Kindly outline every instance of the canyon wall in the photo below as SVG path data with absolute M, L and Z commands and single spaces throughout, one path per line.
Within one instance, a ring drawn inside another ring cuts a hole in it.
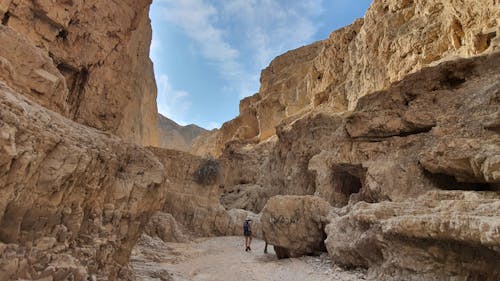
M 331 34 L 329 39 L 291 51 L 277 58 L 262 72 L 260 93 L 240 103 L 240 116 L 228 122 L 215 135 L 214 153 L 224 165 L 221 202 L 229 211 L 243 209 L 260 214 L 263 237 L 274 245 L 278 257 L 291 257 L 327 251 L 334 262 L 349 268 L 360 267 L 368 269 L 369 277 L 374 280 L 497 280 L 499 252 L 500 153 L 499 122 L 500 95 L 499 4 L 495 1 L 477 3 L 473 1 L 374 1 L 365 18 Z M 250 134 L 241 135 L 239 127 Z
M 166 176 L 163 165 L 154 154 L 141 146 L 148 144 L 157 144 L 156 89 L 149 53 L 151 34 L 148 13 L 150 1 L 41 1 L 1 0 L 0 5 L 1 22 L 0 29 L 0 153 L 0 280 L 87 280 L 93 276 L 108 280 L 127 280 L 129 275 L 127 265 L 130 253 L 152 214 L 161 209 L 166 195 Z
M 500 58 L 498 34 L 499 4 L 495 1 L 439 1 L 375 0 L 365 18 L 331 34 L 330 38 L 289 52 L 275 59 L 263 73 L 260 93 L 240 102 L 240 115 L 210 135 L 203 135 L 194 140 L 197 153 L 219 155 L 219 159 L 203 158 L 179 151 L 141 146 L 157 142 L 157 120 L 151 63 L 147 55 L 151 33 L 147 17 L 148 1 L 88 1 L 0 0 L 0 34 L 0 280 L 107 280 L 134 279 L 127 265 L 131 250 L 143 233 L 160 236 L 163 240 L 180 241 L 189 236 L 230 235 L 240 234 L 242 221 L 248 216 L 255 220 L 255 235 L 272 242 L 280 258 L 327 251 L 335 263 L 350 267 L 367 267 L 370 278 L 390 280 L 420 280 L 454 278 L 458 280 L 499 280 L 500 186 Z
M 496 262 L 500 256 L 499 248 L 500 156 L 499 116 L 500 100 L 500 53 L 496 52 L 489 55 L 449 61 L 416 72 L 385 90 L 361 97 L 353 111 L 341 114 L 310 111 L 298 120 L 283 122 L 277 126 L 277 139 L 250 147 L 248 143 L 233 142 L 227 145 L 220 159 L 226 168 L 221 200 L 226 208 L 244 209 L 261 214 L 264 237 L 274 245 L 278 256 L 285 257 L 316 253 L 325 247 L 334 262 L 349 267 L 365 267 L 373 280 L 441 280 L 452 276 L 458 280 L 496 280 L 500 275 Z M 310 208 L 314 210 L 329 203 L 330 211 L 297 211 L 296 201 L 309 201 L 311 195 L 319 199 Z M 318 243 L 327 237 L 325 245 Z
M 143 145 L 158 145 L 156 106 L 156 87 L 153 72 L 152 63 L 149 58 L 149 47 L 151 40 L 151 28 L 148 15 L 150 0 L 133 1 L 129 0 L 116 2 L 96 0 L 91 1 L 3 0 L 0 3 L 0 16 L 3 25 L 11 29 L 2 28 L 3 37 L 0 58 L 2 69 L 0 73 L 2 79 L 10 86 L 41 104 L 79 123 L 115 134 L 130 142 Z M 40 58 L 24 57 L 26 48 L 40 48 L 40 56 L 50 57 L 51 63 L 40 64 Z
M 54 280 L 85 280 L 93 274 L 113 280 L 117 278 L 124 279 L 129 254 L 153 212 L 159 210 L 165 197 L 165 173 L 162 165 L 152 153 L 138 146 L 126 143 L 114 136 L 74 122 L 25 98 L 0 81 L 0 280 L 14 280 L 20 279 L 37 280 L 50 277 Z
M 363 96 L 385 88 L 409 74 L 427 66 L 458 57 L 468 57 L 491 52 L 498 50 L 500 26 L 500 5 L 495 1 L 426 1 L 422 0 L 408 1 L 377 0 L 372 3 L 365 17 L 342 29 L 332 32 L 328 39 L 290 51 L 274 59 L 267 68 L 262 71 L 260 92 L 240 105 L 240 116 L 222 126 L 221 130 L 215 133 L 216 145 L 213 155 L 220 155 L 226 143 L 235 140 L 243 140 L 251 142 L 264 140 L 276 134 L 275 128 L 284 120 L 301 118 L 304 113 L 314 109 L 332 112 L 342 112 L 354 109 L 359 99 Z

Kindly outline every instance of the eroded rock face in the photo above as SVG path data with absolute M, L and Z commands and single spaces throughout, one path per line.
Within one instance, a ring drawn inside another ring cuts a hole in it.
M 253 109 L 233 120 L 216 133 L 219 143 L 215 148 L 214 155 L 220 155 L 225 143 L 236 138 L 249 141 L 254 139 L 255 133 L 237 136 L 233 133 L 238 130 L 237 126 L 255 128 L 254 119 L 258 121 L 258 139 L 262 141 L 276 134 L 275 128 L 282 122 L 290 122 L 300 119 L 315 107 L 330 112 L 342 112 L 355 109 L 359 99 L 364 96 L 387 88 L 407 75 L 428 66 L 459 57 L 468 57 L 497 51 L 500 44 L 499 35 L 500 6 L 490 1 L 479 3 L 475 1 L 430 1 L 424 0 L 412 1 L 374 0 L 364 19 L 355 21 L 352 25 L 333 32 L 328 39 L 288 52 L 274 59 L 267 68 L 262 71 L 260 92 L 247 107 Z M 432 126 L 427 119 L 417 119 L 413 129 Z M 397 130 L 402 124 L 387 124 Z
M 27 96 L 41 105 L 65 116 L 69 116 L 69 110 L 67 102 L 68 96 L 68 90 L 64 76 L 60 73 L 47 53 L 36 47 L 23 35 L 6 26 L 0 25 L 0 40 L 2 43 L 0 47 L 0 78 L 8 85 L 19 92 Z
M 144 233 L 152 237 L 156 237 L 160 238 L 163 242 L 186 242 L 189 238 L 183 229 L 183 228 L 175 219 L 171 214 L 160 212 L 156 212 L 149 220 L 149 221 L 145 228 Z
M 498 111 L 499 79 L 498 71 L 499 53 L 468 60 L 453 61 L 419 71 L 387 90 L 363 97 L 352 113 L 342 115 L 313 112 L 291 123 L 284 123 L 278 127 L 278 139 L 273 148 L 262 149 L 257 145 L 254 150 L 249 149 L 228 147 L 221 160 L 244 168 L 248 175 L 255 175 L 246 179 L 249 184 L 254 183 L 262 186 L 270 197 L 277 194 L 316 195 L 325 199 L 334 206 L 342 206 L 348 203 L 349 199 L 376 202 L 389 199 L 398 201 L 417 196 L 431 189 L 498 189 L 498 180 L 496 180 L 499 136 L 490 126 Z M 226 175 L 226 185 L 231 186 L 231 179 L 241 179 L 237 169 Z M 461 77 L 458 84 L 450 85 L 450 80 L 457 81 L 455 77 Z M 255 164 L 258 158 L 260 165 Z
M 166 198 L 161 209 L 163 212 L 171 214 L 176 220 L 183 225 L 193 234 L 199 236 L 203 236 L 224 235 L 230 233 L 235 228 L 232 223 L 242 224 L 243 222 L 236 222 L 232 221 L 228 213 L 219 201 L 222 192 L 219 186 L 219 181 L 206 185 L 199 184 L 195 180 L 195 174 L 200 165 L 204 160 L 203 158 L 184 152 L 154 148 L 149 149 L 158 157 L 165 167 L 165 172 L 168 178 L 166 182 Z
M 315 110 L 294 121 L 282 123 L 277 129 L 278 139 L 264 150 L 261 143 L 250 150 L 248 144 L 237 146 L 234 142 L 226 147 L 221 161 L 246 168 L 248 185 L 259 184 L 270 198 L 267 204 L 274 202 L 277 194 L 314 195 L 327 201 L 329 206 L 341 207 L 333 217 L 343 222 L 329 228 L 328 232 L 340 232 L 345 236 L 334 235 L 328 242 L 336 245 L 330 252 L 334 260 L 349 266 L 361 266 L 370 268 L 376 278 L 394 280 L 407 278 L 411 280 L 427 279 L 438 280 L 447 274 L 461 279 L 485 277 L 495 281 L 497 274 L 489 261 L 497 259 L 496 223 L 488 224 L 489 218 L 496 218 L 498 211 L 498 186 L 496 161 L 500 142 L 495 119 L 498 115 L 500 87 L 500 52 L 489 55 L 451 61 L 420 70 L 387 89 L 361 98 L 353 112 L 336 114 Z M 268 226 L 265 207 L 261 218 L 265 238 L 268 230 L 278 232 L 278 237 L 288 237 L 307 228 L 291 226 Z M 392 235 L 385 235 L 385 223 L 389 215 L 403 225 Z M 279 246 L 277 254 L 285 256 L 290 254 L 286 247 L 298 243 L 286 241 L 274 241 Z M 236 183 L 242 173 L 237 169 L 226 174 L 225 184 Z M 482 227 L 470 226 L 469 220 L 455 219 L 469 216 L 474 219 L 480 212 Z M 476 232 L 481 228 L 494 230 L 488 238 L 478 238 Z M 439 222 L 427 228 L 426 220 L 434 215 L 439 216 Z M 400 233 L 412 237 L 411 231 L 425 233 L 419 238 L 400 238 Z M 463 261 L 471 271 L 452 268 Z M 479 256 L 476 263 L 470 253 L 476 250 Z M 448 194 L 452 194 L 449 204 L 445 202 Z M 478 239 L 486 241 L 475 248 Z M 458 245 L 466 245 L 462 254 Z M 447 252 L 452 258 L 444 262 Z M 346 228 L 350 221 L 356 226 Z M 483 191 L 495 191 L 485 196 Z M 299 205 L 290 210 L 302 210 Z M 440 233 L 434 238 L 425 236 Z M 405 255 L 408 250 L 416 255 Z M 288 208 L 275 208 L 287 212 Z M 457 190 L 448 193 L 441 190 Z M 248 197 L 247 202 L 255 201 Z
M 500 238 L 500 198 L 498 193 L 485 193 L 454 191 L 428 192 L 415 200 L 370 204 L 362 202 L 353 206 L 346 215 L 335 218 L 326 228 L 327 236 L 326 245 L 329 253 L 334 261 L 343 265 L 369 268 L 369 274 L 373 279 L 394 280 L 439 280 L 443 279 L 470 280 L 498 280 L 500 273 L 497 262 L 500 258 L 499 244 Z
M 263 234 L 266 240 L 269 244 L 274 245 L 278 257 L 282 258 L 291 257 L 298 257 L 304 255 L 317 253 L 325 250 L 324 243 L 325 236 L 324 229 L 327 222 L 327 217 L 331 207 L 326 201 L 318 197 L 310 196 L 275 196 L 268 201 L 262 212 L 261 221 Z
M 58 114 L 44 108 L 18 94 L 0 81 L 0 191 L 0 280 L 35 279 L 51 276 L 56 280 L 85 280 L 91 273 L 112 280 L 121 278 L 121 268 L 127 264 L 129 254 L 153 212 L 159 209 L 165 197 L 163 186 L 165 179 L 164 167 L 151 152 L 140 147 L 124 143 L 118 138 L 71 121 Z
M 151 30 L 148 14 L 150 0 L 132 1 L 85 1 L 5 0 L 0 3 L 0 15 L 3 19 L 2 24 L 21 34 L 23 38 L 19 48 L 20 36 L 13 36 L 11 31 L 2 35 L 3 48 L 0 56 L 1 66 L 5 65 L 13 71 L 0 71 L 0 78 L 5 81 L 12 87 L 17 86 L 28 90 L 19 92 L 28 95 L 41 104 L 59 112 L 80 123 L 115 134 L 126 140 L 143 145 L 158 145 L 156 106 L 156 87 L 153 74 L 152 64 L 149 58 L 149 47 L 151 39 Z M 31 55 L 23 57 L 24 50 L 34 46 L 40 49 L 38 57 L 51 57 L 52 63 L 40 65 L 40 59 Z M 2 26 L 1 33 L 5 32 L 6 28 Z M 66 89 L 64 83 L 61 77 L 65 78 Z

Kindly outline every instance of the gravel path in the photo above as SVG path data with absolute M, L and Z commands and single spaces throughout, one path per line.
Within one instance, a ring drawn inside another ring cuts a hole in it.
M 138 280 L 213 281 L 220 281 L 224 280 L 231 281 L 251 280 L 260 281 L 302 281 L 306 280 L 315 281 L 346 280 L 345 281 L 365 280 L 365 274 L 361 271 L 346 271 L 332 264 L 326 254 L 319 257 L 307 257 L 278 260 L 275 256 L 272 246 L 268 247 L 269 254 L 263 254 L 264 242 L 255 238 L 252 244 L 253 252 L 244 252 L 243 237 L 227 237 L 201 238 L 189 243 L 165 243 L 158 239 L 143 236 L 131 255 L 131 263 Z

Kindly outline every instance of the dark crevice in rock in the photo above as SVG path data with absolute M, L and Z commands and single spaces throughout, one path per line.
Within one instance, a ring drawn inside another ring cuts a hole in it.
M 456 88 L 462 84 L 465 83 L 466 79 L 455 75 L 452 73 L 448 73 L 445 78 L 441 82 L 442 85 L 446 88 L 452 89 Z
M 30 89 L 31 93 L 35 94 L 33 95 L 42 96 L 43 94 L 43 93 L 39 91 L 34 89 Z
M 290 251 L 286 248 L 278 246 L 273 246 L 275 252 L 278 259 L 281 259 L 290 258 Z
M 426 133 L 430 132 L 435 126 L 434 123 L 433 125 L 418 127 L 412 130 L 404 132 L 399 133 L 401 134 L 395 135 L 396 136 L 403 137 L 407 137 L 407 136 L 419 134 Z
M 58 33 L 56 37 L 57 38 L 63 41 L 67 40 L 68 32 L 66 29 L 61 29 Z
M 432 173 L 424 169 L 424 176 L 430 180 L 434 185 L 440 189 L 445 190 L 458 190 L 481 191 L 493 191 L 498 188 L 493 184 L 488 183 L 470 182 L 461 182 L 457 181 L 455 177 L 448 175 L 440 173 Z
M 475 42 L 474 42 L 476 50 L 477 53 L 481 53 L 488 49 L 490 47 L 493 37 L 494 39 L 497 35 L 496 31 L 492 31 L 494 32 L 484 33 L 486 34 L 480 33 L 478 35 L 477 33 Z
M 11 15 L 9 11 L 8 11 L 3 15 L 2 22 L 1 20 L 2 25 L 3 25 L 7 26 Z
M 58 63 L 57 67 L 61 73 L 65 76 L 69 90 L 67 101 L 70 109 L 70 113 L 72 118 L 76 118 L 78 114 L 79 108 L 85 92 L 85 88 L 87 84 L 89 77 L 89 71 L 87 67 L 85 67 L 78 69 L 67 64 L 63 63 Z
M 362 190 L 365 179 L 366 173 L 366 169 L 359 165 L 344 164 L 340 164 L 333 167 L 331 173 L 331 184 L 333 191 L 342 195 L 343 197 L 342 203 L 347 204 L 351 195 L 355 194 L 359 194 Z
M 422 134 L 430 132 L 436 125 L 437 124 L 432 124 L 432 125 L 416 127 L 408 129 L 407 131 L 402 131 L 398 133 L 392 134 L 382 135 L 382 133 L 379 133 L 381 135 L 374 135 L 378 133 L 374 133 L 373 134 L 373 135 L 369 133 L 367 134 L 368 135 L 356 137 L 358 136 L 351 136 L 351 135 L 347 129 L 346 128 L 347 135 L 348 135 L 353 139 L 351 140 L 362 142 L 382 142 L 389 138 L 396 137 L 406 137 L 414 135 Z

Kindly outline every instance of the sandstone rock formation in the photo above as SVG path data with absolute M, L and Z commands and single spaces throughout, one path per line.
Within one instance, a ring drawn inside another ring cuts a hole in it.
M 157 127 L 151 66 L 147 53 L 151 34 L 147 18 L 148 1 L 88 1 L 0 0 L 0 40 L 0 280 L 84 280 L 94 277 L 100 280 L 129 280 L 135 276 L 127 266 L 131 250 L 144 233 L 169 241 L 182 241 L 192 236 L 241 235 L 241 222 L 248 217 L 254 219 L 254 234 L 271 242 L 281 257 L 309 254 L 327 250 L 334 262 L 346 266 L 365 267 L 373 279 L 441 280 L 446 278 L 498 280 L 500 181 L 500 57 L 498 33 L 499 6 L 497 2 L 375 0 L 364 19 L 333 33 L 329 39 L 289 52 L 275 59 L 263 73 L 260 93 L 240 102 L 240 116 L 212 133 L 206 133 L 193 140 L 192 153 L 218 155 L 216 175 L 211 181 L 199 181 L 196 176 L 207 159 L 186 152 L 134 145 L 121 138 L 141 144 L 155 144 Z
M 324 241 L 326 237 L 324 230 L 326 224 L 330 206 L 326 201 L 318 197 L 312 196 L 273 196 L 267 203 L 263 211 L 261 219 L 263 235 L 268 243 L 275 245 L 275 251 L 279 258 L 295 257 L 320 252 L 325 250 Z
M 219 200 L 221 193 L 219 182 L 207 185 L 200 185 L 195 180 L 195 173 L 204 159 L 184 152 L 154 148 L 149 148 L 158 158 L 163 164 L 166 175 L 168 179 L 165 185 L 166 193 L 164 202 L 160 210 L 173 216 L 177 221 L 181 223 L 194 235 L 200 236 L 223 235 L 232 234 L 232 229 L 238 229 L 237 235 L 241 233 L 240 227 L 234 227 L 235 222 L 239 226 L 242 222 L 236 222 L 232 220 L 230 215 L 220 203 Z
M 42 107 L 18 94 L 0 81 L 0 192 L 0 280 L 30 279 L 35 280 L 51 276 L 55 280 L 86 280 L 89 274 L 99 274 L 113 279 L 120 275 L 121 268 L 126 264 L 131 250 L 152 213 L 160 208 L 165 191 L 161 188 L 165 180 L 163 166 L 151 152 L 142 148 L 122 142 L 119 138 L 76 123 Z
M 190 151 L 194 139 L 203 134 L 209 132 L 202 128 L 192 124 L 186 126 L 182 126 L 167 118 L 160 114 L 158 114 L 158 125 L 159 147 L 169 149 L 173 149 L 183 151 Z
M 335 218 L 327 228 L 328 238 L 326 242 L 328 251 L 334 260 L 346 266 L 357 266 L 370 268 L 369 274 L 372 279 L 383 280 L 435 280 L 438 273 L 441 279 L 470 280 L 498 280 L 500 276 L 498 244 L 500 240 L 500 194 L 491 192 L 487 193 L 452 191 L 432 191 L 414 199 L 401 202 L 385 202 L 374 204 L 361 202 L 353 206 L 346 215 Z
M 31 97 L 41 104 L 83 124 L 118 135 L 126 140 L 142 145 L 157 145 L 156 89 L 151 62 L 149 58 L 149 47 L 151 39 L 151 29 L 148 16 L 150 0 L 113 2 L 107 1 L 83 1 L 1 0 L 0 5 L 0 14 L 2 25 L 11 28 L 1 27 L 2 44 L 0 56 L 0 78 L 23 94 Z M 33 51 L 26 52 L 27 48 L 36 48 L 40 50 L 35 57 Z
M 261 143 L 252 149 L 233 143 L 227 146 L 221 159 L 228 166 L 242 166 L 250 174 L 248 185 L 257 184 L 270 199 L 264 209 L 261 220 L 265 238 L 268 230 L 275 235 L 270 242 L 280 250 L 276 253 L 285 254 L 307 237 L 318 237 L 318 231 L 305 227 L 285 226 L 278 227 L 270 223 L 265 211 L 271 206 L 277 205 L 273 196 L 278 194 L 313 195 L 324 199 L 332 205 L 331 211 L 338 215 L 330 217 L 331 225 L 328 229 L 328 251 L 334 261 L 349 266 L 369 267 L 373 278 L 422 280 L 445 277 L 449 274 L 461 280 L 483 277 L 495 281 L 497 274 L 495 270 L 499 244 L 496 238 L 497 227 L 499 182 L 496 176 L 499 171 L 498 160 L 500 139 L 495 124 L 500 106 L 500 53 L 496 52 L 490 55 L 450 61 L 429 68 L 425 68 L 384 90 L 362 97 L 352 112 L 337 114 L 326 111 L 313 111 L 304 115 L 301 119 L 283 123 L 277 128 L 278 139 L 265 148 Z M 476 228 L 467 221 L 456 218 L 473 217 L 482 216 L 480 224 L 489 236 L 483 239 L 475 234 Z M 401 226 L 390 235 L 386 235 L 384 221 L 390 218 Z M 470 259 L 468 252 L 460 253 L 457 246 L 435 246 L 435 245 L 462 245 L 471 251 L 477 250 L 476 259 Z M 227 174 L 226 184 L 237 183 L 240 174 L 237 170 Z M 438 217 L 436 225 L 429 229 L 424 221 L 435 212 Z M 302 208 L 284 205 L 276 213 L 289 214 Z M 440 199 L 451 197 L 454 203 L 440 205 Z M 436 247 L 436 256 L 427 257 L 425 253 Z M 422 235 L 419 241 L 410 233 L 414 230 Z M 453 268 L 462 263 L 467 264 L 465 270 Z M 449 254 L 452 258 L 446 262 L 439 258 Z M 426 233 L 436 233 L 436 238 L 426 237 Z M 296 233 L 302 238 L 291 241 Z M 486 196 L 487 200 L 471 201 Z M 452 193 L 439 190 L 459 190 Z M 487 195 L 482 195 L 486 191 L 495 191 Z M 403 225 L 411 229 L 405 232 Z M 366 231 L 374 234 L 372 239 Z M 405 254 L 406 250 L 416 254 Z
M 437 1 L 433 0 L 403 1 L 375 0 L 372 4 L 363 20 L 357 20 L 351 25 L 333 32 L 328 39 L 291 51 L 274 59 L 261 75 L 261 87 L 258 94 L 248 99 L 248 104 L 243 103 L 245 110 L 240 107 L 240 116 L 222 126 L 221 130 L 216 133 L 217 144 L 212 154 L 220 155 L 227 142 L 235 140 L 255 141 L 255 137 L 262 141 L 275 134 L 275 127 L 286 119 L 296 120 L 302 118 L 304 114 L 315 108 L 325 108 L 331 112 L 341 112 L 354 109 L 359 99 L 363 96 L 386 88 L 392 83 L 400 80 L 407 75 L 427 66 L 458 57 L 467 57 L 497 51 L 499 46 L 500 10 L 499 3 L 470 1 Z M 249 134 L 237 134 L 241 129 Z
M 156 237 L 160 238 L 163 242 L 185 242 L 190 238 L 186 236 L 186 232 L 183 228 L 175 219 L 171 214 L 160 212 L 156 212 L 149 220 L 149 221 L 145 228 L 144 233 L 152 237 Z

